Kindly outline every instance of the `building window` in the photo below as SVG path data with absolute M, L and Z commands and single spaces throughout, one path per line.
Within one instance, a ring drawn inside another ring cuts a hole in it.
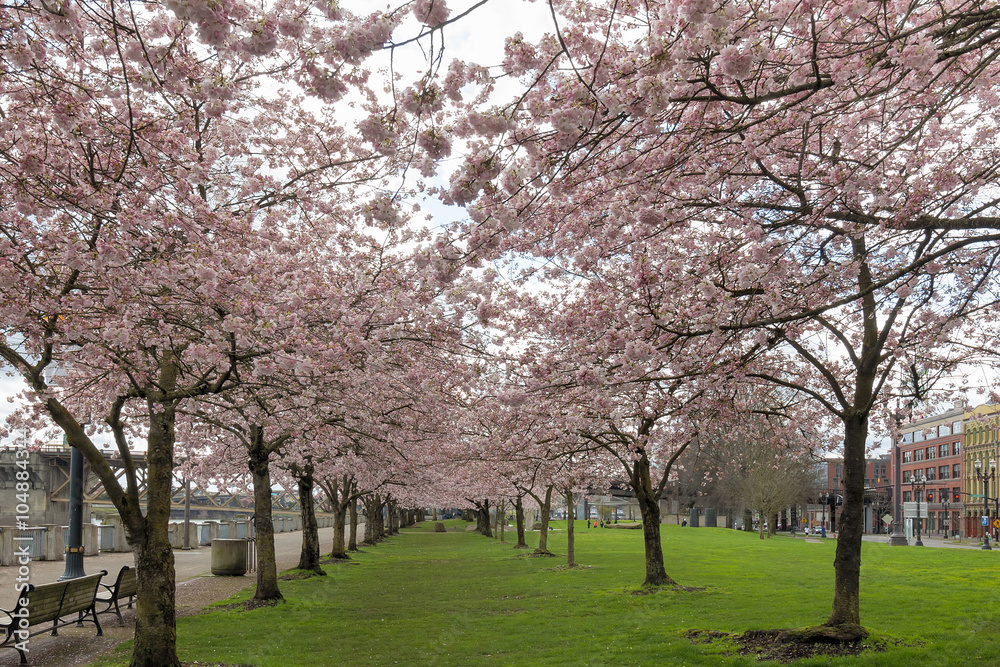
M 902 453 L 902 460 L 904 463 L 908 463 L 912 462 L 912 451 L 907 450 Z
M 952 477 L 956 479 L 958 479 L 961 477 L 960 464 L 954 464 L 952 467 Z
M 955 421 L 952 425 L 953 434 L 960 434 L 963 430 L 963 423 L 960 421 Z
M 961 446 L 960 442 L 956 442 L 952 444 L 952 456 L 956 456 L 960 455 L 961 451 Z
M 909 443 L 913 442 L 913 440 L 912 433 L 903 433 L 903 443 Z
M 926 448 L 926 456 L 927 460 L 931 460 L 936 458 L 937 452 L 937 448 L 932 446 Z
M 938 436 L 945 436 L 952 434 L 951 424 L 943 424 L 938 427 Z
M 920 461 L 924 460 L 924 450 L 922 449 L 918 449 L 914 450 L 914 460 L 916 461 Z
M 924 440 L 924 435 L 922 430 L 918 430 L 913 432 L 914 438 L 914 442 L 919 442 Z
M 949 444 L 945 443 L 938 446 L 938 456 L 942 458 L 949 456 Z
M 949 479 L 950 469 L 949 465 L 939 466 L 938 471 L 939 479 L 944 480 Z
M 928 467 L 926 470 L 926 476 L 928 480 L 936 480 L 936 467 Z
M 904 491 L 903 494 L 903 501 L 906 502 L 911 502 L 912 500 L 912 493 L 909 491 Z

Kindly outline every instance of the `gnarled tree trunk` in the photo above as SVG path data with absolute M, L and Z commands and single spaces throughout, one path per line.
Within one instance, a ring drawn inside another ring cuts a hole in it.
M 525 537 L 525 520 L 522 496 L 518 495 L 515 500 L 515 517 L 517 537 L 517 543 L 514 548 L 528 548 Z
M 358 523 L 357 498 L 351 500 L 348 507 L 350 523 L 350 532 L 348 544 L 348 551 L 358 551 L 357 535 L 358 531 Z
M 540 505 L 540 523 L 539 546 L 535 549 L 534 553 L 540 554 L 553 555 L 547 548 L 547 542 L 553 486 L 549 485 L 546 489 L 544 500 L 540 497 L 529 491 L 531 494 Z
M 251 472 L 254 490 L 257 563 L 257 583 L 254 600 L 279 600 L 283 598 L 278 586 L 273 524 L 272 518 L 271 481 L 269 469 L 270 450 L 264 445 L 263 428 L 258 425 L 251 425 L 250 432 L 249 467 Z
M 574 496 L 571 488 L 566 490 L 567 516 L 567 565 L 571 567 L 575 566 L 575 552 L 574 529 L 575 512 L 574 511 Z
M 300 473 L 297 477 L 302 524 L 302 544 L 298 569 L 310 571 L 318 575 L 327 575 L 320 565 L 320 547 L 317 521 L 315 512 L 313 467 L 310 463 Z
M 660 530 L 659 494 L 652 484 L 650 473 L 650 465 L 644 449 L 633 463 L 630 481 L 636 496 L 642 518 L 645 558 L 645 578 L 643 586 L 677 585 L 675 581 L 666 574 L 664 563 Z
M 127 504 L 122 515 L 126 530 L 126 538 L 133 551 L 137 573 L 136 627 L 130 667 L 176 666 L 180 664 L 176 651 L 175 590 L 174 556 L 169 540 L 169 524 L 171 501 L 175 415 L 175 405 L 150 405 L 150 427 L 148 435 L 146 491 L 147 495 L 147 515 L 143 517 L 138 505 Z

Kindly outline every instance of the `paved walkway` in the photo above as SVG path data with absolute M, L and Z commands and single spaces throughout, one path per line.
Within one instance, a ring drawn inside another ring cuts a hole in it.
M 921 536 L 922 545 L 926 547 L 939 548 L 970 549 L 980 549 L 982 545 L 982 539 L 969 539 L 947 538 L 937 535 Z M 883 534 L 864 534 L 862 540 L 868 542 L 888 543 L 890 536 Z M 795 537 L 800 537 L 811 543 L 818 543 L 825 539 L 815 534 L 805 535 L 801 533 L 796 533 Z M 992 548 L 1000 553 L 1000 545 L 991 541 Z M 908 541 L 908 546 L 915 546 L 915 537 L 910 537 Z M 836 539 L 836 535 L 829 532 L 826 539 Z
M 99 616 L 105 636 L 97 637 L 92 622 L 79 629 L 74 626 L 60 629 L 57 638 L 42 634 L 30 639 L 30 664 L 34 667 L 72 667 L 87 664 L 119 643 L 133 638 L 135 619 L 134 611 L 126 610 L 124 628 L 120 627 L 113 613 Z M 202 547 L 188 551 L 174 550 L 177 587 L 177 616 L 193 615 L 211 603 L 224 599 L 256 582 L 254 572 L 241 577 L 221 577 L 211 575 L 211 547 Z M 297 565 L 301 549 L 301 531 L 275 534 L 275 541 L 278 571 L 289 569 Z M 134 565 L 132 553 L 110 553 L 85 558 L 84 569 L 88 575 L 105 570 L 110 573 L 106 580 L 110 584 L 123 565 Z M 65 561 L 40 561 L 31 563 L 31 581 L 36 584 L 54 581 L 65 572 Z M 11 609 L 16 593 L 14 587 L 17 571 L 16 567 L 0 567 L 0 607 Z M 14 649 L 0 649 L 0 667 L 19 666 L 19 655 Z M 333 536 L 333 528 L 324 528 L 319 531 L 321 552 L 329 553 Z M 359 542 L 364 531 L 361 523 L 358 533 Z

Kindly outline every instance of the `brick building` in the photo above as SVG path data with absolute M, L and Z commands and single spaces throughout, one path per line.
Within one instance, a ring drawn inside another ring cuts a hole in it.
M 912 531 L 918 510 L 923 534 L 952 534 L 959 531 L 968 496 L 964 479 L 963 453 L 964 425 L 967 418 L 966 407 L 956 407 L 945 412 L 915 420 L 902 425 L 900 429 L 900 444 L 901 495 L 904 522 Z M 919 483 L 925 477 L 926 485 Z

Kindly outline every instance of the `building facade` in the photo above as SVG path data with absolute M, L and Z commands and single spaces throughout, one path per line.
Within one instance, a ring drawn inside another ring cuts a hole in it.
M 966 414 L 963 463 L 964 469 L 965 525 L 966 535 L 973 537 L 982 537 L 984 529 L 984 516 L 993 536 L 997 536 L 997 528 L 994 523 L 1000 516 L 1000 488 L 996 478 L 1000 473 L 997 469 L 1000 456 L 997 433 L 1000 422 L 1000 406 L 983 405 L 971 410 Z
M 908 526 L 907 532 L 911 534 L 919 521 L 922 534 L 954 535 L 960 533 L 968 496 L 965 488 L 964 451 L 964 434 L 967 412 L 964 407 L 956 407 L 948 411 L 909 422 L 900 427 L 900 442 L 901 498 L 903 505 L 903 520 Z

